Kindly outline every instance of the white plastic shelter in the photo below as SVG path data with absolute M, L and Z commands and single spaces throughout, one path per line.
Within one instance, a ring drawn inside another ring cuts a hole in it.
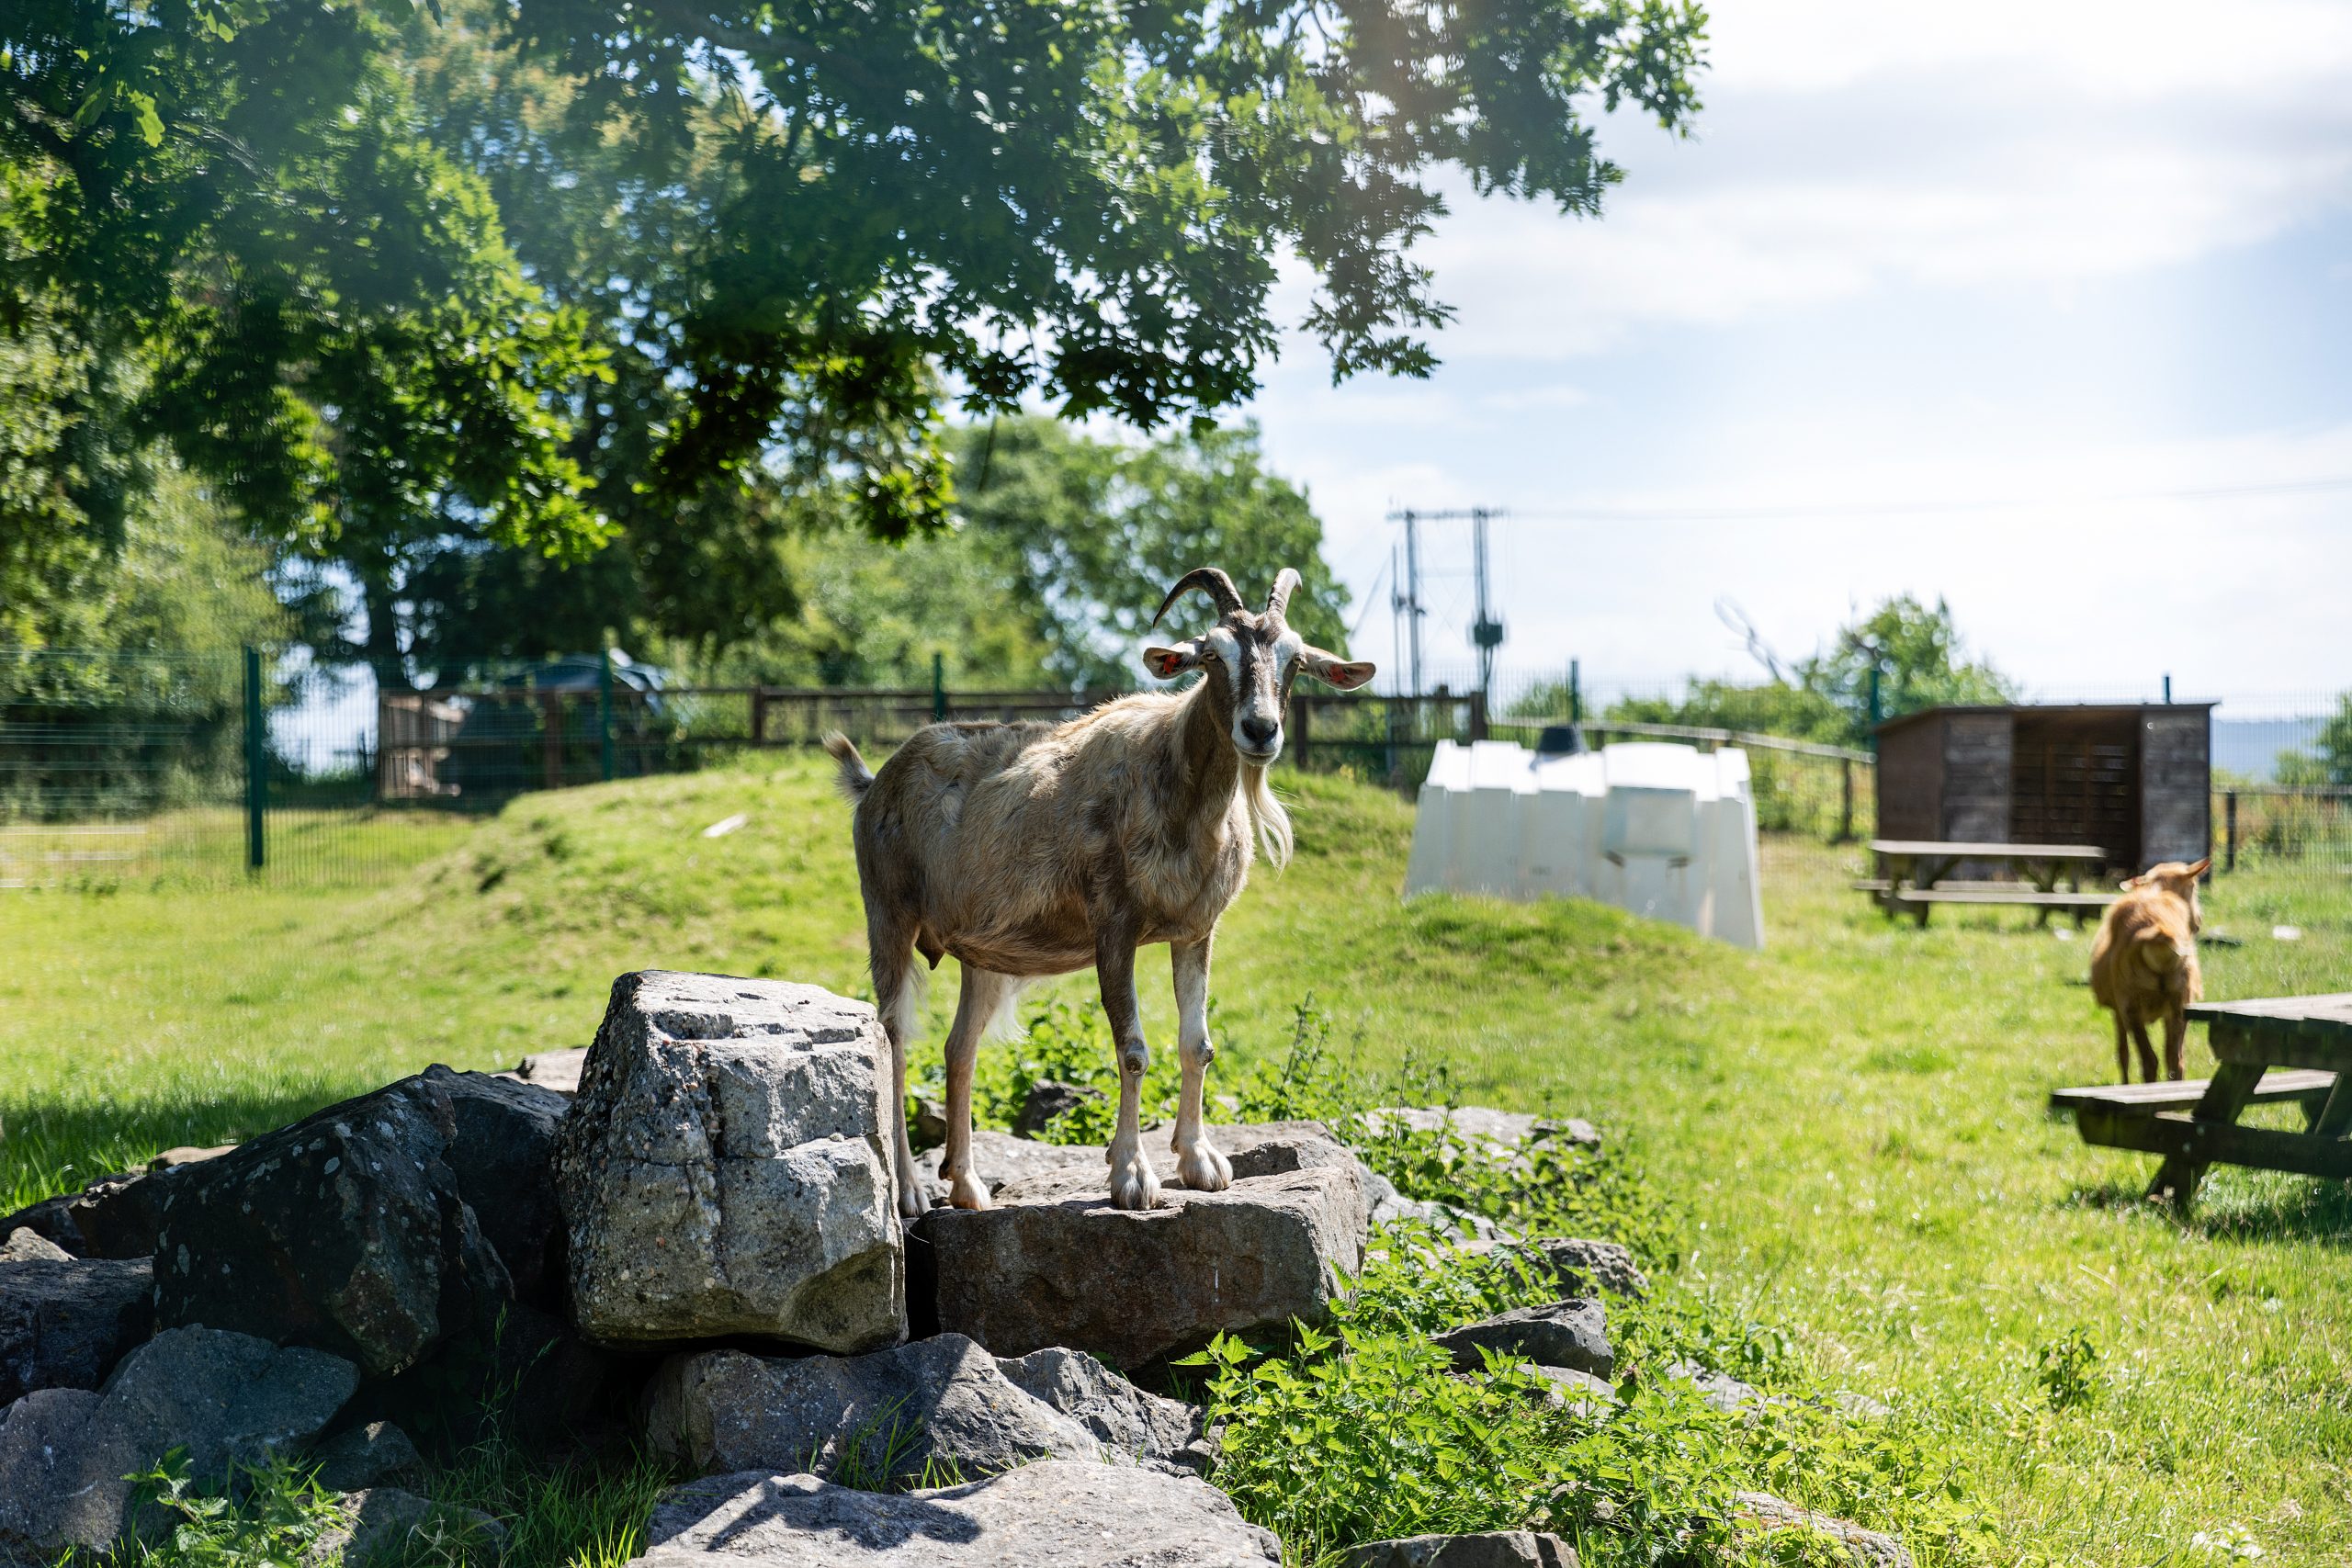
M 1746 752 L 1655 743 L 1619 744 L 1575 755 L 1540 755 L 1511 742 L 1441 742 L 1420 792 L 1404 894 L 1445 890 L 1530 900 L 1545 895 L 1587 897 L 1753 950 L 1763 947 L 1756 815 Z

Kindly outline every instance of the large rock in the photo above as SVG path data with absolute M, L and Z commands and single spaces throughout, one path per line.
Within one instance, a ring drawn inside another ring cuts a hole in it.
M 1333 1568 L 1578 1568 L 1578 1556 L 1571 1545 L 1555 1535 L 1525 1529 L 1458 1535 L 1429 1535 L 1366 1543 L 1344 1551 L 1333 1560 Z
M 1599 1301 L 1569 1299 L 1541 1306 L 1516 1309 L 1433 1337 L 1435 1344 L 1450 1352 L 1456 1371 L 1474 1371 L 1484 1365 L 1483 1350 L 1607 1378 L 1613 1371 L 1614 1357 L 1606 1337 L 1603 1310 Z
M 35 1391 L 49 1388 L 96 1389 L 124 1353 L 146 1338 L 152 1325 L 152 1270 L 144 1260 L 80 1259 L 27 1229 L 14 1232 L 0 1247 L 0 1406 Z
M 570 1096 L 577 1092 L 587 1054 L 587 1047 L 571 1047 L 526 1055 L 510 1075 L 499 1075 Z
M 0 1415 L 0 1553 L 54 1555 L 74 1545 L 102 1550 L 113 1543 L 130 1522 L 130 1475 L 150 1469 L 171 1449 L 185 1450 L 190 1475 L 200 1482 L 219 1482 L 235 1466 L 300 1448 L 330 1422 L 357 1387 L 358 1370 L 346 1360 L 313 1349 L 283 1349 L 246 1335 L 187 1326 L 165 1331 L 125 1358 L 101 1393 L 57 1388 L 28 1394 Z
M 702 1472 L 797 1469 L 860 1486 L 932 1478 L 975 1479 L 1039 1458 L 1114 1459 L 1182 1472 L 1202 1469 L 1201 1414 L 1193 1407 L 1147 1393 L 1085 1356 L 1058 1348 L 1000 1361 L 962 1336 L 948 1335 L 854 1358 L 763 1359 L 731 1349 L 671 1357 L 648 1390 L 648 1445 L 656 1454 Z
M 1560 1289 L 1569 1296 L 1592 1296 L 1605 1291 L 1638 1299 L 1647 1296 L 1648 1281 L 1628 1248 L 1617 1243 L 1589 1239 L 1552 1237 L 1531 1239 L 1521 1246 L 1548 1267 Z
M 648 1531 L 650 1548 L 629 1568 L 1275 1568 L 1283 1560 L 1274 1536 L 1244 1521 L 1227 1498 L 1205 1483 L 1131 1466 L 1046 1460 L 974 1483 L 900 1495 L 874 1494 L 831 1485 L 812 1475 L 751 1472 L 710 1478 L 671 1489 L 655 1506 Z
M 905 1334 L 904 1263 L 887 1143 L 886 1041 L 873 1008 L 806 985 L 651 971 L 625 976 L 616 983 L 556 1158 L 558 1187 L 568 1225 L 572 1306 L 579 1327 L 594 1340 L 614 1346 L 651 1346 L 739 1334 L 788 1340 L 839 1353 L 894 1343 Z
M 154 1265 L 156 1320 L 163 1325 L 201 1324 L 330 1350 L 379 1375 L 411 1368 L 456 1334 L 490 1332 L 508 1299 L 547 1299 L 559 1231 L 548 1162 L 567 1102 L 551 1091 L 437 1066 L 242 1145 L 222 1157 L 172 1173 L 163 1200 Z
M 1194 1193 L 1169 1181 L 1157 1209 L 1132 1213 L 1109 1206 L 1105 1166 L 1054 1170 L 1005 1185 L 989 1211 L 933 1209 L 916 1222 L 912 1234 L 930 1248 L 928 1290 L 940 1331 L 965 1334 L 1004 1357 L 1057 1346 L 1085 1350 L 1130 1371 L 1197 1348 L 1219 1332 L 1238 1333 L 1323 1318 L 1347 1275 L 1361 1269 L 1368 1221 L 1360 1168 L 1351 1155 L 1313 1131 L 1236 1143 L 1234 1185 L 1223 1193 Z

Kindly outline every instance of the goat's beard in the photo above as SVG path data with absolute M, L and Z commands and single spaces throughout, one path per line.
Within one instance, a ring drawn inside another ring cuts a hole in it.
M 1294 851 L 1293 829 L 1286 811 L 1268 785 L 1266 766 L 1241 763 L 1241 792 L 1259 846 L 1270 863 L 1279 870 L 1285 866 Z

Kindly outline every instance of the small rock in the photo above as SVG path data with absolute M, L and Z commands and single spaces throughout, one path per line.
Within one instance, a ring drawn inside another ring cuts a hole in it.
M 940 1101 L 918 1095 L 910 1099 L 908 1122 L 910 1145 L 919 1153 L 937 1149 L 944 1145 L 946 1134 L 945 1109 Z M 933 1176 L 936 1176 L 935 1162 Z
M 1015 1137 L 1041 1141 L 1051 1122 L 1085 1104 L 1102 1102 L 1105 1098 L 1102 1090 L 1087 1085 L 1051 1079 L 1040 1079 L 1033 1084 L 1011 1129 Z
M 1606 1379 L 1613 1372 L 1614 1356 L 1607 1340 L 1601 1303 L 1595 1300 L 1567 1299 L 1546 1305 L 1517 1309 L 1435 1336 L 1434 1343 L 1451 1352 L 1456 1371 L 1476 1371 L 1484 1365 L 1482 1349 L 1528 1359 L 1544 1366 L 1566 1368 Z
M 422 1459 L 416 1448 L 401 1428 L 389 1422 L 374 1421 L 347 1429 L 313 1450 L 311 1457 L 321 1487 L 336 1493 L 362 1493 L 414 1476 L 422 1467 Z
M 1860 1419 L 1881 1421 L 1891 1419 L 1894 1415 L 1893 1407 L 1879 1399 L 1855 1391 L 1840 1390 L 1833 1393 L 1829 1397 L 1831 1404 L 1845 1413 Z
M 228 1144 L 209 1147 L 178 1146 L 164 1150 L 149 1160 L 146 1168 L 151 1174 L 205 1162 L 232 1152 L 237 1145 Z
M 1913 1557 L 1899 1540 L 1761 1493 L 1745 1492 L 1736 1494 L 1736 1519 L 1769 1533 L 1792 1529 L 1813 1532 L 1844 1545 L 1851 1560 L 1861 1568 L 1913 1568 Z
M 1577 1568 L 1578 1557 L 1572 1546 L 1554 1534 L 1522 1530 L 1459 1535 L 1430 1535 L 1373 1542 L 1348 1549 L 1332 1560 L 1333 1568 Z
M 1602 1140 L 1596 1127 L 1581 1118 L 1549 1120 L 1524 1113 L 1475 1107 L 1385 1107 L 1364 1112 L 1361 1120 L 1367 1135 L 1379 1138 L 1397 1124 L 1411 1132 L 1428 1134 L 1446 1129 L 1464 1140 L 1482 1143 L 1499 1152 L 1515 1152 L 1519 1145 L 1543 1137 L 1584 1147 L 1598 1147 Z
M 0 1263 L 40 1261 L 61 1261 L 72 1259 L 74 1256 L 28 1226 L 21 1226 L 6 1234 L 6 1241 L 0 1241 Z
M 1727 1374 L 1692 1362 L 1679 1360 L 1666 1365 L 1665 1376 L 1692 1383 L 1711 1407 L 1725 1413 L 1736 1413 L 1747 1406 L 1763 1403 L 1766 1397 L 1760 1390 Z
M 154 1269 L 156 1320 L 164 1325 L 200 1324 L 327 1349 L 381 1375 L 414 1366 L 454 1335 L 489 1333 L 508 1301 L 548 1300 L 558 1221 L 548 1162 L 567 1102 L 552 1092 L 437 1066 L 241 1145 L 228 1155 L 149 1180 L 165 1182 Z
M 190 1476 L 202 1483 L 217 1483 L 234 1466 L 300 1448 L 330 1422 L 357 1387 L 358 1369 L 339 1358 L 306 1348 L 282 1349 L 251 1336 L 197 1327 L 166 1330 L 126 1356 L 101 1392 L 51 1388 L 27 1395 L 0 1414 L 0 1562 L 13 1550 L 51 1556 L 75 1545 L 104 1551 L 125 1530 L 132 1484 L 127 1476 L 151 1468 L 172 1448 L 186 1450 Z
M 1626 1247 L 1607 1241 L 1569 1238 L 1539 1238 L 1520 1244 L 1549 1267 L 1562 1292 L 1571 1296 L 1590 1296 L 1605 1291 L 1636 1299 L 1646 1297 L 1649 1283 Z
M 77 1259 L 28 1229 L 19 1229 L 0 1250 L 0 1405 L 46 1387 L 96 1390 L 123 1354 L 147 1338 L 153 1324 L 152 1268 L 141 1260 Z
M 884 1130 L 891 1124 L 881 1068 L 888 1051 L 874 1009 L 808 985 L 650 971 L 616 980 L 555 1157 L 557 1185 L 568 1224 L 572 1314 L 583 1335 L 608 1347 L 650 1346 L 735 1335 L 761 1335 L 844 1354 L 894 1342 L 905 1335 L 904 1259 Z
M 649 1393 L 648 1444 L 656 1454 L 709 1472 L 804 1470 L 828 1479 L 849 1475 L 851 1484 L 870 1485 L 940 1474 L 977 1479 L 1041 1458 L 1099 1460 L 1099 1441 L 1080 1425 L 1011 1383 L 993 1358 L 961 1336 L 947 1335 L 863 1356 L 765 1359 L 729 1349 L 673 1357 L 663 1365 Z
M 524 1057 L 512 1075 L 516 1080 L 570 1096 L 577 1092 L 587 1052 L 587 1047 L 572 1047 L 535 1054 Z
M 1127 1466 L 1049 1459 L 968 1484 L 896 1495 L 855 1491 L 805 1474 L 741 1473 L 687 1483 L 662 1495 L 648 1527 L 649 1550 L 628 1568 L 1275 1568 L 1283 1560 L 1273 1534 L 1244 1521 L 1227 1497 L 1204 1482 Z
M 420 1547 L 430 1561 L 455 1562 L 493 1562 L 503 1553 L 508 1535 L 505 1526 L 485 1512 L 435 1502 L 409 1492 L 389 1487 L 372 1487 L 351 1492 L 336 1499 L 345 1521 L 315 1542 L 305 1562 L 322 1566 L 338 1562 L 349 1568 L 374 1562 L 396 1562 L 410 1558 Z
M 1615 1388 L 1604 1379 L 1571 1368 L 1528 1363 L 1528 1369 L 1558 1385 L 1554 1395 L 1562 1406 L 1577 1410 L 1582 1414 L 1596 1414 L 1620 1403 Z
M 1051 1172 L 1004 1186 L 989 1211 L 933 1209 L 915 1223 L 912 1233 L 931 1247 L 936 1321 L 942 1330 L 967 1335 L 999 1355 L 1016 1356 L 1056 1346 L 1087 1351 L 1128 1371 L 1200 1348 L 1218 1332 L 1239 1333 L 1325 1317 L 1346 1276 L 1362 1269 L 1367 1210 L 1355 1160 L 1329 1140 L 1302 1133 L 1250 1145 L 1246 1157 L 1235 1156 L 1236 1181 L 1223 1193 L 1193 1193 L 1168 1182 L 1158 1209 L 1134 1213 L 1110 1207 L 1100 1152 L 1087 1172 Z M 1288 1163 L 1295 1168 L 1278 1174 L 1243 1175 L 1245 1169 Z

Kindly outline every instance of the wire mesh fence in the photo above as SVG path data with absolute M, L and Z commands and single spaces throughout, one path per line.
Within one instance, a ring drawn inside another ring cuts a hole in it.
M 452 821 L 495 809 L 523 793 L 698 769 L 747 750 L 812 746 L 831 728 L 883 752 L 938 718 L 1062 720 L 1116 694 L 1056 691 L 673 686 L 659 671 L 599 655 L 480 667 L 460 685 L 382 687 L 366 667 L 320 664 L 304 654 L 81 653 L 0 649 L 0 889 L 240 884 L 327 887 L 381 882 L 439 848 Z M 1784 691 L 1712 681 L 1587 682 L 1575 669 L 1479 671 L 1466 666 L 1429 671 L 1430 691 L 1334 694 L 1303 684 L 1294 694 L 1283 766 L 1346 773 L 1411 795 L 1440 740 L 1562 744 L 1570 726 L 1584 745 L 1652 739 L 1747 750 L 1760 828 L 1836 841 L 1871 836 L 1878 815 L 1872 754 Z M 2213 709 L 2211 838 L 2221 865 L 2273 867 L 2352 891 L 2352 784 L 2330 779 L 2329 767 L 2352 763 L 2352 710 L 2332 694 L 2224 699 Z

